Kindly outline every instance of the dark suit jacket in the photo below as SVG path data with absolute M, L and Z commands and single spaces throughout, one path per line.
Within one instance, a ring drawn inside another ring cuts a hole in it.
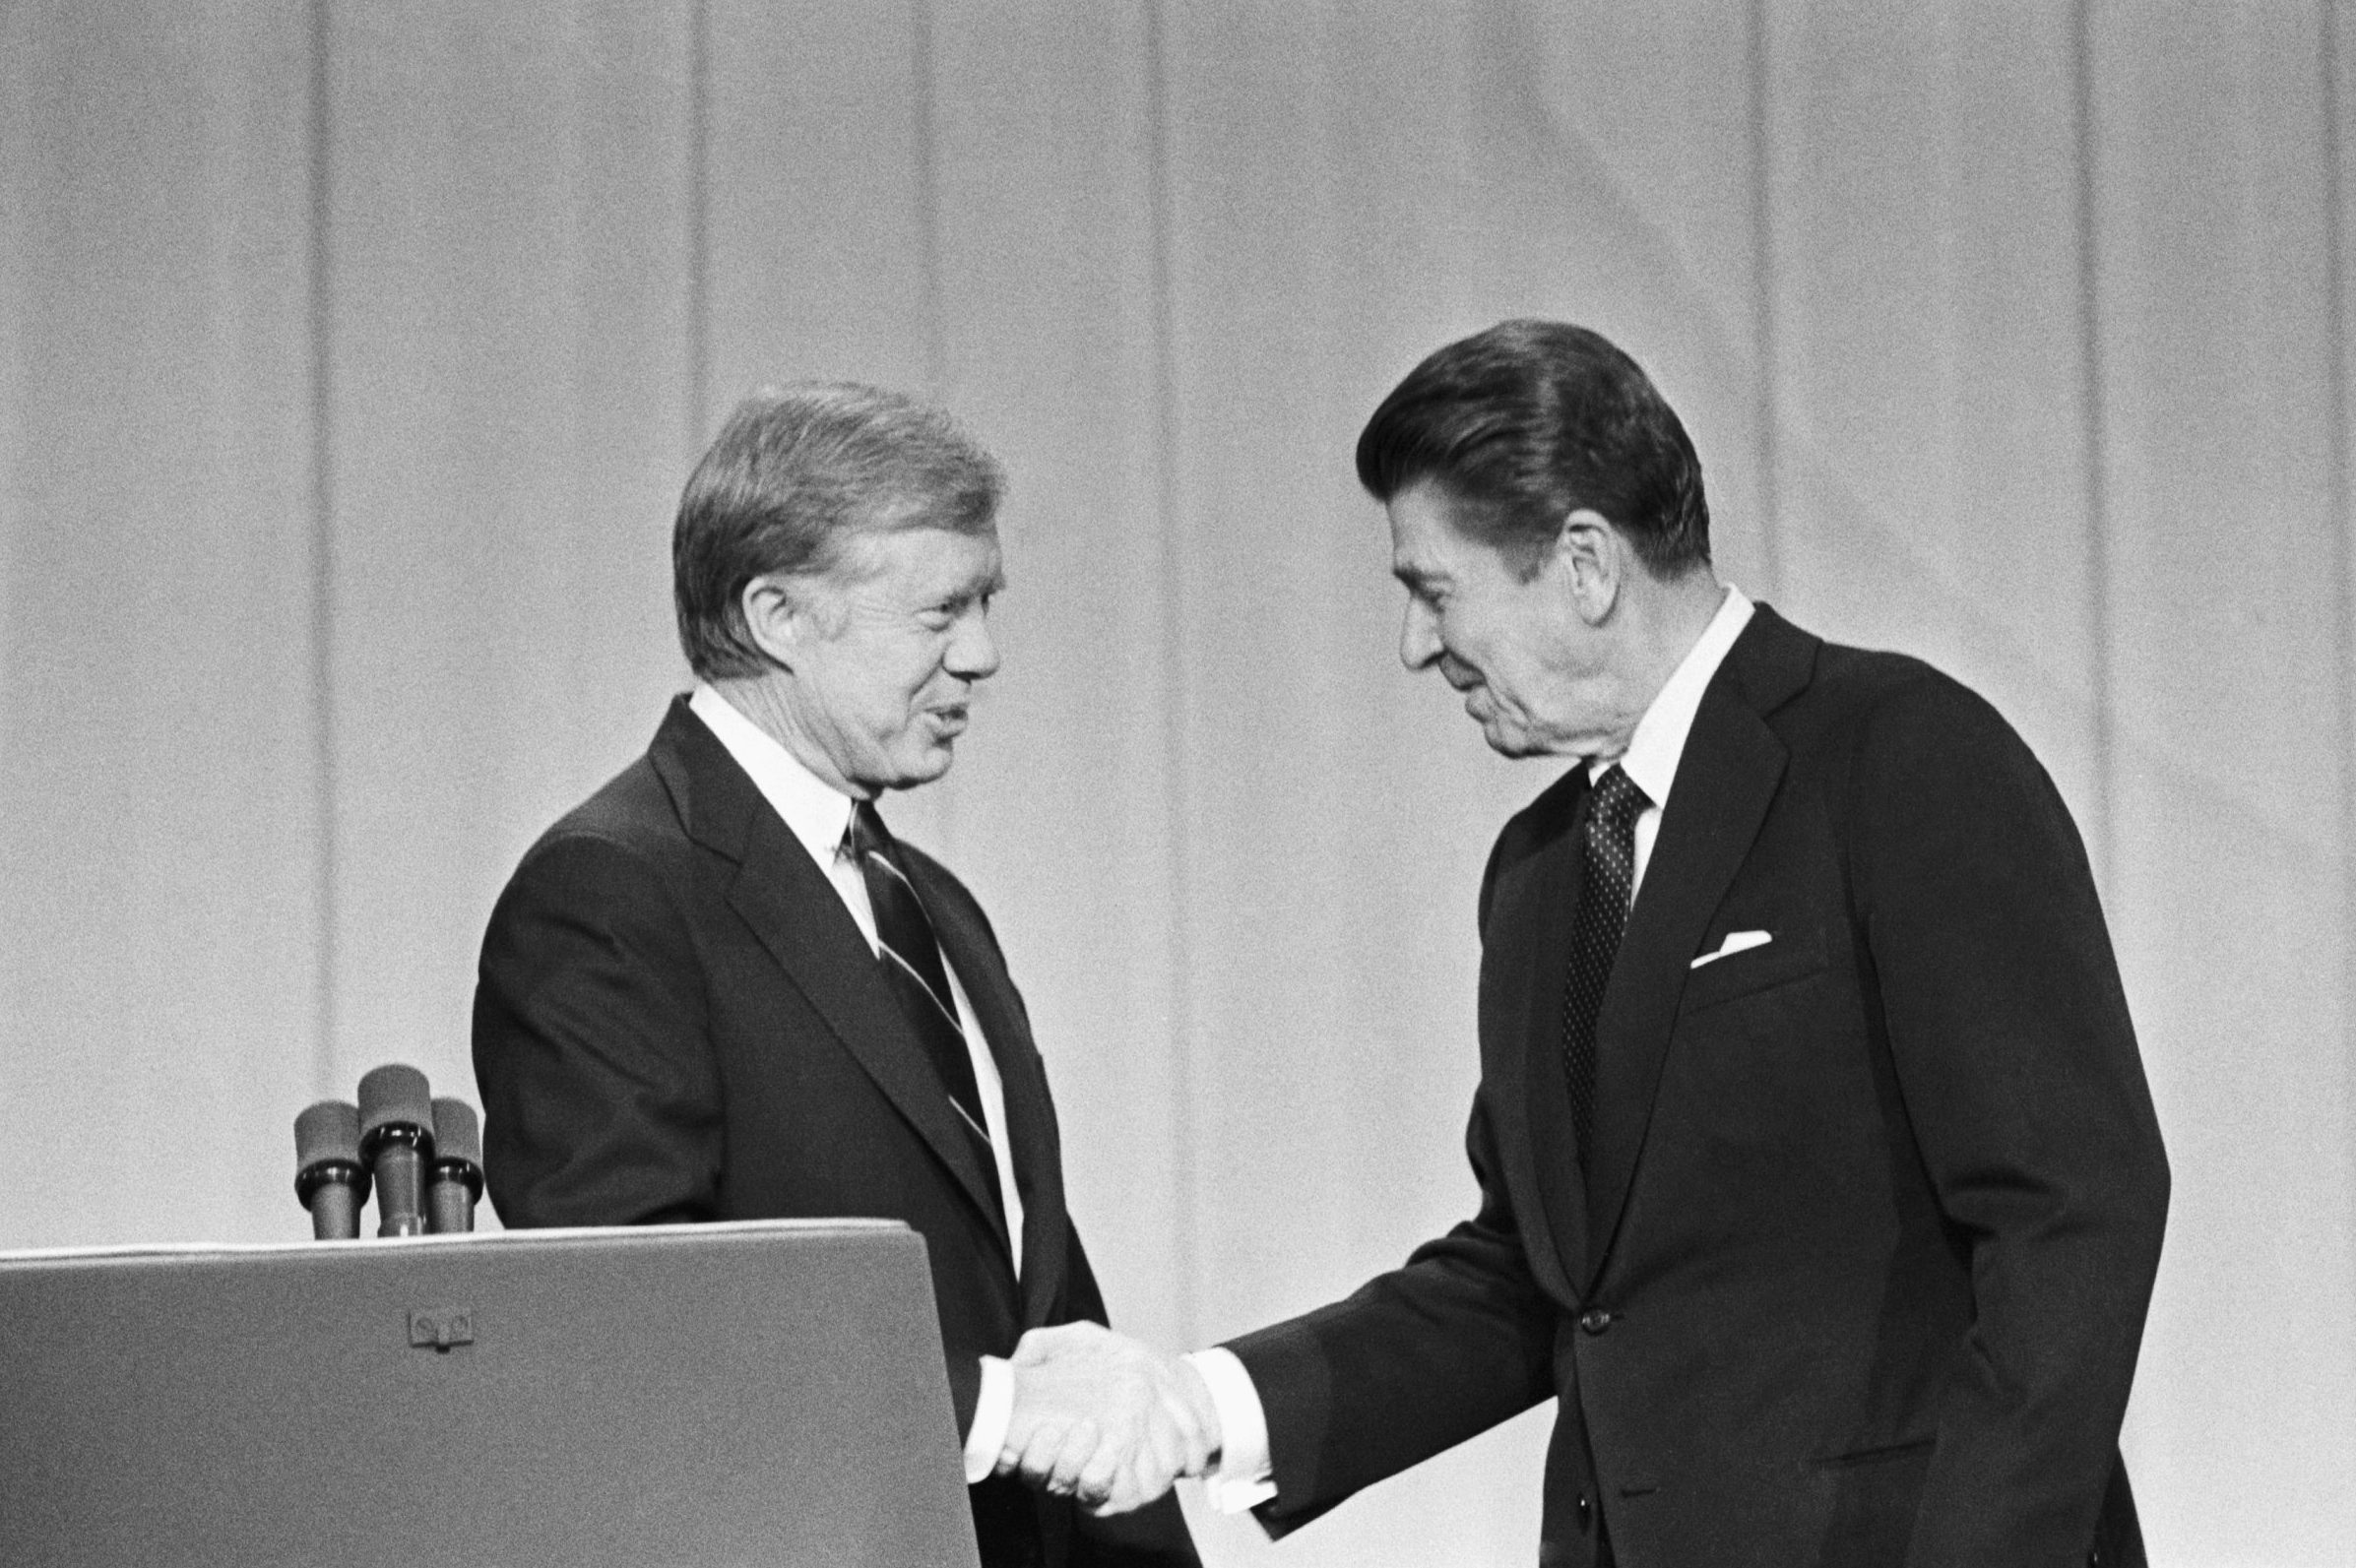
M 1561 1400 L 1546 1478 L 1543 1562 L 1592 1562 L 1600 1514 L 1626 1568 L 2021 1567 L 2142 1560 L 2117 1441 L 2160 1245 L 2168 1172 L 2087 860 L 2060 797 L 2026 747 L 1984 701 L 1917 660 L 1822 644 L 1761 606 L 1706 688 L 1603 1003 L 1591 1184 L 1579 1177 L 1560 1061 L 1564 963 L 1579 884 L 1587 772 L 1576 768 L 1506 826 L 1482 891 L 1481 1081 L 1467 1138 L 1482 1196 L 1478 1216 L 1346 1300 L 1236 1343 L 1267 1408 L 1278 1495 L 1261 1516 L 1277 1532 L 1552 1395 Z M 1762 930 L 1772 941 L 1690 969 L 1732 932 Z
M 647 754 L 551 828 L 527 853 L 495 908 L 483 945 L 474 1020 L 474 1058 L 485 1108 L 485 1178 L 499 1216 L 511 1227 L 795 1217 L 879 1217 L 905 1221 L 926 1240 L 960 1442 L 974 1415 L 982 1354 L 1009 1355 L 1026 1328 L 1105 1315 L 1097 1284 L 1063 1204 L 1055 1115 L 1022 1002 L 983 909 L 947 870 L 912 847 L 908 869 L 998 1064 L 1024 1227 L 1020 1283 L 987 1193 L 982 1160 L 834 886 L 684 699 L 674 701 Z M 997 1480 L 974 1489 L 985 1563 L 1193 1563 L 1193 1550 L 1174 1503 L 1117 1521 L 1091 1521 L 1066 1504 Z

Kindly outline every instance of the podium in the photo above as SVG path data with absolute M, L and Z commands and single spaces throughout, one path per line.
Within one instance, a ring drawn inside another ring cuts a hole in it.
M 977 1556 L 923 1241 L 895 1222 L 750 1223 L 428 1236 L 410 1240 L 41 1252 L 0 1256 L 0 1562 L 87 1568 L 178 1564 L 247 1568 L 419 1568 L 432 1564 L 658 1568 L 889 1564 L 975 1568 Z

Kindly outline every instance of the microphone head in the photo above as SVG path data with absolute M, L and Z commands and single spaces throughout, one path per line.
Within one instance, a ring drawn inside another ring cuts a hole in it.
M 424 1073 L 405 1064 L 386 1064 L 369 1071 L 359 1082 L 357 1106 L 363 1141 L 389 1127 L 414 1127 L 430 1135 L 434 1124 L 430 1089 Z
M 359 1160 L 360 1118 L 356 1106 L 348 1101 L 324 1100 L 308 1106 L 295 1118 L 294 1129 L 298 1168 L 307 1169 L 326 1161 L 342 1161 L 356 1164 Z
M 348 1101 L 326 1100 L 307 1107 L 295 1118 L 295 1138 L 298 1167 L 294 1185 L 298 1199 L 307 1210 L 320 1188 L 335 1183 L 350 1189 L 352 1208 L 366 1201 L 372 1179 L 360 1156 L 360 1123 L 357 1108 Z M 329 1229 L 319 1234 L 353 1234 L 349 1230 Z
M 437 1158 L 446 1160 L 459 1160 L 479 1168 L 481 1160 L 481 1139 L 478 1114 L 468 1102 L 454 1098 L 436 1098 L 431 1102 L 433 1128 Z

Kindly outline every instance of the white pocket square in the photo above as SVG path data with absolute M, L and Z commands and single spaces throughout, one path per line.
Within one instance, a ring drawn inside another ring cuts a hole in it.
M 1763 929 L 1729 932 L 1719 949 L 1700 955 L 1690 962 L 1689 969 L 1698 969 L 1719 959 L 1768 944 L 1772 939 L 1771 934 Z

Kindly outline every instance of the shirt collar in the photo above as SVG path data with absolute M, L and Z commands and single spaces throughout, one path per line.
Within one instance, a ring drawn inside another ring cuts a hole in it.
M 1624 754 L 1616 759 L 1597 759 L 1588 765 L 1591 784 L 1616 761 L 1657 809 L 1666 805 L 1698 706 L 1711 679 L 1753 613 L 1754 605 L 1740 589 L 1730 586 L 1711 620 L 1639 720 Z
M 760 792 L 823 870 L 832 866 L 843 843 L 855 806 L 853 799 L 826 784 L 708 683 L 699 680 L 687 704 L 754 783 Z

